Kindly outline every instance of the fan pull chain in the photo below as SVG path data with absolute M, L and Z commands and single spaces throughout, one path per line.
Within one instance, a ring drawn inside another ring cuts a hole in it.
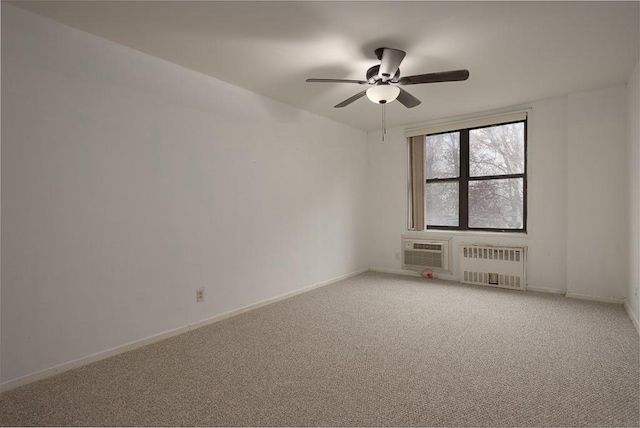
M 385 141 L 386 129 L 386 103 L 382 103 L 382 139 L 383 143 Z

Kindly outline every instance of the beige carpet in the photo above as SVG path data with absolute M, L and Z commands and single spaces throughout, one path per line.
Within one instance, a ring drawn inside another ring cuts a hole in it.
M 627 426 L 640 426 L 639 338 L 622 306 L 568 299 L 557 296 L 433 282 L 415 278 L 369 272 L 238 316 L 5 393 L 0 396 L 0 421 L 1 425 L 176 426 Z

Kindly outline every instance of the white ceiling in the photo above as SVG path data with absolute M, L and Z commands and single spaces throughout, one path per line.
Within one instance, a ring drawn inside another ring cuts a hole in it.
M 380 107 L 363 98 L 344 108 L 334 110 L 333 105 L 364 89 L 359 85 L 304 83 L 307 77 L 364 79 L 367 68 L 378 63 L 373 51 L 380 46 L 405 50 L 407 55 L 401 66 L 402 76 L 464 68 L 471 72 L 468 81 L 406 86 L 407 90 L 423 101 L 420 106 L 408 110 L 396 101 L 387 106 L 387 126 L 392 127 L 478 112 L 625 82 L 640 57 L 640 2 L 394 2 L 178 2 L 144 1 L 107 2 L 95 1 L 29 1 L 14 3 L 20 7 L 130 47 L 201 72 L 289 104 L 364 130 L 380 128 Z

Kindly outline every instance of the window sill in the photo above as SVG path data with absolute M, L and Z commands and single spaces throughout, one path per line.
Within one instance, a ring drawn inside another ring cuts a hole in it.
M 528 233 L 502 232 L 476 231 L 445 230 L 444 230 L 430 229 L 431 230 L 417 231 L 407 230 L 404 234 L 411 236 L 416 236 L 423 237 L 427 236 L 442 237 L 452 236 L 475 237 L 504 238 L 529 239 L 530 237 Z

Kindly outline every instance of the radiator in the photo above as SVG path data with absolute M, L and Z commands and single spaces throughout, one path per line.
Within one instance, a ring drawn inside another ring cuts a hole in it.
M 460 282 L 518 290 L 526 290 L 526 247 L 512 247 L 481 244 L 460 244 L 459 270 Z

